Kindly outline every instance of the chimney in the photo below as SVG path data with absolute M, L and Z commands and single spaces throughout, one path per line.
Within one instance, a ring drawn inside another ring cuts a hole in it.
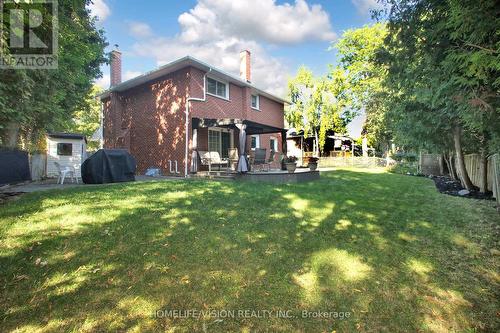
M 251 82 L 251 55 L 250 51 L 246 50 L 244 50 L 240 52 L 240 78 L 248 82 Z
M 122 82 L 122 78 L 121 57 L 121 53 L 118 49 L 118 45 L 115 45 L 116 49 L 112 51 L 111 50 L 110 69 L 110 86 L 112 87 L 117 85 L 121 83 Z

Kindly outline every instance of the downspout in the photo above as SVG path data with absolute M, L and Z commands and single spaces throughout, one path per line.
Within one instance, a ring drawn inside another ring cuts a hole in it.
M 104 106 L 102 100 L 99 100 L 100 104 L 100 129 L 99 127 L 100 133 L 99 144 L 99 148 L 102 149 L 104 148 L 104 130 L 103 126 L 104 122 Z
M 187 179 L 188 175 L 188 167 L 189 147 L 189 130 L 188 132 L 189 126 L 189 103 L 192 101 L 206 102 L 206 78 L 207 74 L 211 72 L 212 68 L 210 67 L 208 71 L 203 76 L 203 98 L 192 98 L 190 97 L 186 99 L 186 104 L 185 113 L 186 117 L 185 122 L 185 176 Z

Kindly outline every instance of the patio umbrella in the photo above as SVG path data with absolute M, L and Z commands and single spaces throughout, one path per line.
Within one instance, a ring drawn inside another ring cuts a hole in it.
M 236 125 L 239 130 L 239 159 L 238 164 L 237 171 L 241 173 L 248 172 L 248 168 L 247 161 L 245 156 L 246 134 L 246 125 L 244 124 L 236 124 Z
M 197 128 L 193 129 L 192 138 L 192 148 L 191 167 L 191 172 L 195 173 L 196 172 L 198 171 L 198 167 L 197 148 Z

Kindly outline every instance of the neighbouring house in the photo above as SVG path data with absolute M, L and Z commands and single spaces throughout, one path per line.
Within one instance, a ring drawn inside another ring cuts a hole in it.
M 201 162 L 199 152 L 211 151 L 218 152 L 222 159 L 229 158 L 231 148 L 239 150 L 237 170 L 245 171 L 247 167 L 245 158 L 254 148 L 266 148 L 268 157 L 271 149 L 280 153 L 286 153 L 286 131 L 284 127 L 284 105 L 286 101 L 254 86 L 251 82 L 251 74 L 250 51 L 243 51 L 240 55 L 240 77 L 234 76 L 190 56 L 187 56 L 167 64 L 155 70 L 121 83 L 121 53 L 115 49 L 111 55 L 111 87 L 99 96 L 103 104 L 103 130 L 104 148 L 117 148 L 126 149 L 137 159 L 137 173 L 143 174 L 148 168 L 160 168 L 163 174 L 172 174 L 184 176 L 204 170 L 206 166 Z
M 299 165 L 306 164 L 306 162 L 302 163 L 305 158 L 318 155 L 314 152 L 318 150 L 315 148 L 317 143 L 315 137 L 312 135 L 304 136 L 304 132 L 292 128 L 287 131 L 287 139 L 288 155 L 295 156 L 299 159 Z M 322 151 L 322 157 L 347 157 L 352 156 L 353 145 L 355 140 L 348 136 L 336 134 L 332 131 L 327 133 Z
M 58 177 L 58 170 L 54 162 L 58 163 L 62 166 L 74 167 L 77 177 L 81 177 L 81 173 L 80 169 L 81 165 L 86 158 L 86 147 L 87 141 L 85 136 L 81 134 L 67 133 L 51 133 L 47 135 L 47 156 L 46 173 L 47 177 Z

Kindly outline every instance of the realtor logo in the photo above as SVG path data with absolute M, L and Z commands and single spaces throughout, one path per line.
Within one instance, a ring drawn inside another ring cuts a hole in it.
M 57 0 L 33 0 L 29 1 L 9 0 L 0 0 L 0 69 L 55 69 L 59 66 L 57 62 L 58 36 Z

